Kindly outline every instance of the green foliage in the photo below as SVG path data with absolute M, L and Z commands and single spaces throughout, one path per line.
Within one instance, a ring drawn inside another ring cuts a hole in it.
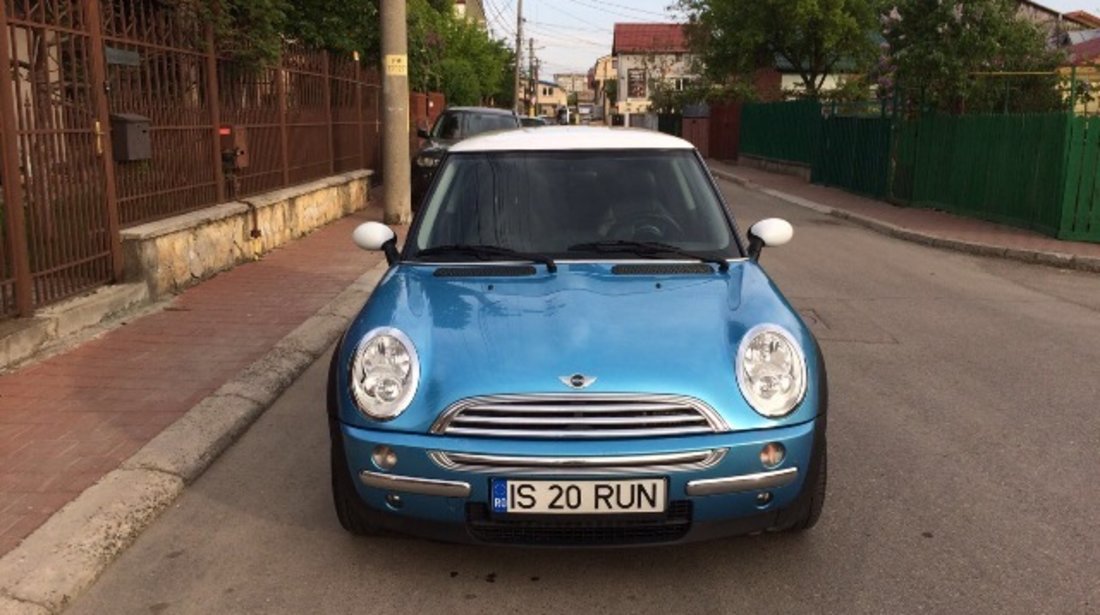
M 359 51 L 365 61 L 377 61 L 379 41 L 379 21 L 378 0 L 201 0 L 203 17 L 213 21 L 220 52 L 234 59 L 240 68 L 247 70 L 277 63 L 286 41 L 297 41 L 311 47 L 346 53 Z
M 618 79 L 611 79 L 604 82 L 604 88 L 609 101 L 612 106 L 616 105 L 618 101 Z
M 809 96 L 816 97 L 826 76 L 843 67 L 843 72 L 859 72 L 873 60 L 875 48 L 872 36 L 879 26 L 880 0 L 678 0 L 677 7 L 688 15 L 690 43 L 706 64 L 709 77 L 716 83 L 724 83 L 733 75 L 750 75 L 758 68 L 774 66 L 776 58 L 782 58 L 798 73 Z
M 378 0 L 288 0 L 290 5 L 286 29 L 291 37 L 313 47 L 323 48 L 342 53 L 360 52 L 363 57 L 373 62 L 379 59 L 380 32 Z
M 903 98 L 921 106 L 955 112 L 1022 111 L 1039 111 L 1057 109 L 1062 105 L 1057 76 L 1052 73 L 1059 63 L 1059 53 L 1047 49 L 1045 37 L 1038 27 L 1017 15 L 1017 3 L 1012 0 L 973 0 L 958 3 L 942 2 L 938 0 L 900 0 L 890 18 L 886 19 L 884 32 L 889 46 L 885 51 Z M 1049 72 L 1049 75 L 995 75 L 1008 72 Z
M 650 99 L 654 109 L 660 113 L 677 113 L 682 112 L 685 106 L 703 103 L 715 103 L 735 100 L 744 101 L 751 101 L 756 97 L 752 84 L 744 80 L 735 79 L 721 85 L 715 85 L 703 80 L 690 81 L 682 90 L 675 90 L 670 82 L 653 82 L 650 88 L 651 94 Z
M 214 23 L 215 35 L 220 52 L 236 60 L 239 65 L 244 68 L 272 64 L 278 61 L 281 52 L 289 5 L 286 0 L 206 0 L 202 6 L 207 17 Z
M 359 52 L 364 64 L 377 64 L 380 59 L 380 23 L 379 0 L 202 0 L 203 17 L 214 22 L 220 51 L 236 60 L 240 68 L 247 70 L 277 63 L 285 42 L 292 41 L 341 53 Z M 512 82 L 513 53 L 504 42 L 491 39 L 483 28 L 455 16 L 453 0 L 409 0 L 407 4 L 409 72 L 410 88 L 415 91 L 442 91 L 451 104 L 477 104 L 491 102 L 508 107 L 513 102 Z
M 455 17 L 452 2 L 445 0 L 411 0 L 407 4 L 408 20 L 409 74 L 411 89 L 419 91 L 443 91 L 449 104 L 462 105 L 484 104 L 491 101 L 498 105 L 508 106 L 513 100 L 511 70 L 514 65 L 514 54 L 502 41 L 492 40 L 486 31 L 477 25 Z
M 851 77 L 843 79 L 835 89 L 822 93 L 821 99 L 825 101 L 837 103 L 853 103 L 870 102 L 874 97 L 874 91 L 868 77 L 864 75 L 856 75 Z

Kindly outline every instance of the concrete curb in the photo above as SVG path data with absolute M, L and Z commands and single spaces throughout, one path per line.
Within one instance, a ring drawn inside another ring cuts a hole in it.
M 40 615 L 59 612 L 94 582 L 101 572 L 224 451 L 277 399 L 287 387 L 334 343 L 388 268 L 383 262 L 366 273 L 263 356 L 172 424 L 117 468 L 64 507 L 13 550 L 0 559 L 0 612 Z
M 846 220 L 885 235 L 924 245 L 977 255 L 1002 258 L 1066 269 L 1100 273 L 1100 258 L 1074 255 L 1066 253 L 1021 249 L 943 237 L 905 228 L 867 216 L 829 206 L 794 195 L 765 187 L 728 171 L 712 168 L 715 177 L 727 180 L 746 188 L 767 194 L 785 202 L 823 214 Z

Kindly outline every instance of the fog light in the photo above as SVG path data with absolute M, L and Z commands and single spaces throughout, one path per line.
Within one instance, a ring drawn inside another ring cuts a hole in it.
M 758 506 L 765 506 L 770 503 L 773 497 L 772 492 L 762 492 L 756 495 L 756 502 Z
M 393 509 L 397 509 L 401 508 L 403 503 L 401 497 L 395 493 L 391 493 L 386 495 L 385 499 L 386 503 L 389 507 Z
M 383 445 L 377 445 L 372 452 L 372 461 L 376 467 L 382 470 L 390 470 L 397 464 L 397 455 L 390 447 Z
M 760 460 L 763 466 L 768 469 L 774 468 L 781 464 L 785 457 L 785 448 L 781 443 L 767 443 L 761 450 L 760 455 Z

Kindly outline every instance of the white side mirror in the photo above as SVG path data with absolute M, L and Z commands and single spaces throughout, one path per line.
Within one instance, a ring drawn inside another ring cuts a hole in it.
M 352 237 L 355 244 L 364 250 L 373 251 L 381 250 L 386 243 L 396 238 L 394 231 L 386 225 L 374 221 L 361 224 L 353 231 Z
M 376 222 L 367 222 L 358 226 L 353 232 L 352 237 L 355 244 L 362 249 L 372 251 L 383 250 L 387 261 L 391 266 L 399 260 L 399 254 L 396 244 L 396 234 L 389 226 Z
M 757 222 L 751 226 L 748 232 L 749 242 L 749 257 L 754 260 L 758 259 L 761 250 L 764 246 L 773 247 L 787 244 L 793 237 L 793 226 L 784 219 L 776 218 L 769 218 Z

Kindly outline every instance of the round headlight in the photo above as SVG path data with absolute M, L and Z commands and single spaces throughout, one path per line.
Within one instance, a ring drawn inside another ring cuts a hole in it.
M 422 167 L 426 167 L 430 168 L 435 167 L 440 163 L 440 158 L 432 156 L 426 155 L 419 155 L 416 160 L 418 166 Z
M 407 408 L 416 392 L 419 376 L 419 363 L 414 346 L 407 336 L 399 330 L 391 328 L 380 328 L 370 331 L 360 342 L 352 359 L 350 373 L 350 386 L 352 395 L 360 411 L 370 418 L 383 421 L 395 418 Z
M 790 413 L 803 398 L 806 387 L 806 371 L 805 362 L 801 349 L 790 333 L 777 325 L 760 325 L 749 330 L 741 341 L 736 363 L 737 379 L 743 395 L 757 413 L 770 418 L 780 418 Z

